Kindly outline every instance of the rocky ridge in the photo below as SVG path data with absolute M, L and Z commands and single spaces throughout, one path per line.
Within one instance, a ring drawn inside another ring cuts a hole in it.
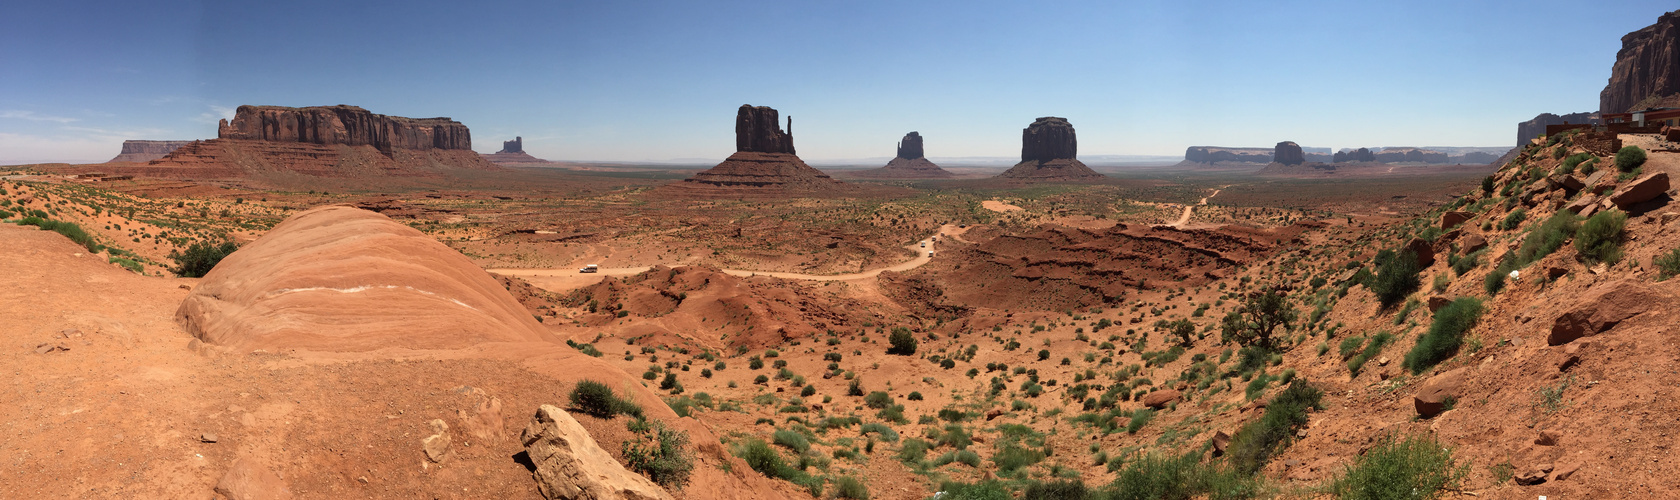
M 123 143 L 121 152 L 108 162 L 146 162 L 164 157 L 175 150 L 195 141 L 166 141 L 144 140 L 127 140 Z

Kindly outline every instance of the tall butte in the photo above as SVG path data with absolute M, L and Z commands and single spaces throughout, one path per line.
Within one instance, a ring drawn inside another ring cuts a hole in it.
M 888 164 L 881 168 L 861 171 L 854 174 L 859 177 L 874 178 L 897 178 L 910 179 L 949 178 L 955 175 L 928 160 L 924 155 L 923 138 L 918 132 L 912 131 L 905 135 L 903 139 L 898 143 L 896 156 Z
M 784 132 L 780 127 L 778 111 L 770 107 L 742 105 L 738 110 L 735 126 L 737 151 L 715 167 L 698 173 L 682 182 L 671 185 L 674 189 L 723 195 L 773 193 L 784 191 L 808 191 L 829 190 L 847 185 L 803 162 L 795 153 L 792 132 L 792 119 L 788 118 L 788 130 Z
M 1004 178 L 1030 180 L 1080 181 L 1101 179 L 1106 177 L 1092 170 L 1076 158 L 1077 144 L 1074 128 L 1063 117 L 1041 117 L 1023 130 L 1022 161 L 997 177 Z
M 1618 52 L 1609 81 L 1600 96 L 1600 112 L 1604 114 L 1624 113 L 1655 107 L 1680 107 L 1680 10 L 1661 15 L 1656 23 L 1623 36 L 1622 47 Z
M 551 162 L 533 156 L 523 151 L 523 144 L 522 137 L 517 136 L 513 141 L 503 141 L 503 149 L 493 154 L 483 155 L 484 158 L 495 164 L 505 166 L 538 165 L 545 165 Z

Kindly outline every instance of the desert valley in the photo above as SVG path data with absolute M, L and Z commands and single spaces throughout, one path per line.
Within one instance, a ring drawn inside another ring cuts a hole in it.
M 0 398 L 0 498 L 36 498 L 1139 499 L 1152 498 L 1667 498 L 1680 487 L 1679 342 L 1680 188 L 1680 10 L 1622 38 L 1596 112 L 1542 115 L 1519 124 L 1515 146 L 1317 147 L 1271 136 L 1268 147 L 1188 146 L 1181 160 L 1125 163 L 1079 152 L 1079 109 L 1015 117 L 1021 154 L 1007 163 L 971 160 L 954 135 L 923 127 L 893 129 L 890 160 L 811 165 L 799 149 L 831 125 L 802 117 L 799 148 L 788 109 L 761 102 L 711 110 L 710 127 L 735 134 L 734 152 L 721 160 L 674 162 L 548 160 L 531 153 L 545 139 L 508 134 L 497 153 L 476 153 L 469 124 L 449 118 L 407 118 L 357 106 L 242 105 L 215 124 L 215 138 L 128 140 L 109 162 L 0 165 L 0 368 L 13 373 Z

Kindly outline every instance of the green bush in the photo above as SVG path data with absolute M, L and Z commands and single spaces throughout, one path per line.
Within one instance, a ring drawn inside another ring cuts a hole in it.
M 892 404 L 892 397 L 887 393 L 883 391 L 875 391 L 868 394 L 865 398 L 865 403 L 869 408 L 876 409 L 884 409 L 888 407 Z
M 948 452 L 933 461 L 932 465 L 936 467 L 943 466 L 954 462 L 977 468 L 981 465 L 981 459 L 978 454 L 973 451 L 964 449 Z
M 1561 173 L 1568 174 L 1573 174 L 1576 170 L 1579 164 L 1595 157 L 1589 153 L 1578 153 L 1569 156 L 1562 162 Z
M 1629 145 L 1622 148 L 1615 154 L 1614 161 L 1615 166 L 1622 172 L 1631 172 L 1645 163 L 1647 156 L 1644 150 L 1637 146 Z
M 902 327 L 895 327 L 889 337 L 889 344 L 892 346 L 888 349 L 887 353 L 907 356 L 915 354 L 917 347 L 917 342 L 912 333 L 909 329 Z
M 1270 458 L 1283 451 L 1293 439 L 1295 431 L 1308 422 L 1307 410 L 1321 408 L 1322 391 L 1310 385 L 1304 379 L 1298 378 L 1269 402 L 1264 415 L 1258 420 L 1242 427 L 1233 437 L 1227 452 L 1231 465 L 1240 473 L 1252 475 L 1261 469 Z
M 1397 439 L 1391 435 L 1384 438 L 1349 465 L 1344 473 L 1331 482 L 1331 489 L 1338 498 L 1355 500 L 1424 499 L 1440 498 L 1443 491 L 1456 488 L 1468 474 L 1468 466 L 1455 463 L 1450 450 L 1431 437 L 1413 436 Z
M 1676 275 L 1680 275 L 1680 248 L 1678 248 L 1658 256 L 1653 259 L 1653 266 L 1657 268 L 1659 272 L 1658 281 L 1662 281 L 1667 279 Z
M 654 421 L 648 437 L 623 441 L 624 464 L 630 469 L 642 474 L 651 480 L 669 489 L 680 490 L 688 481 L 693 469 L 693 456 L 686 448 L 689 438 L 686 432 L 668 427 L 662 422 Z
M 788 465 L 783 459 L 780 454 L 763 441 L 753 438 L 747 438 L 738 444 L 733 454 L 747 463 L 751 468 L 768 477 L 786 479 L 791 481 L 805 475 L 803 471 L 798 470 Z
M 1620 259 L 1621 253 L 1620 243 L 1621 235 L 1627 219 L 1627 214 L 1619 210 L 1611 209 L 1592 215 L 1580 228 L 1576 235 L 1575 246 L 1578 253 L 1589 262 L 1597 262 L 1614 263 Z
M 633 402 L 620 398 L 605 384 L 590 380 L 581 380 L 574 387 L 569 396 L 569 401 L 573 409 L 598 418 L 609 419 L 619 414 L 629 415 L 639 419 L 643 417 L 643 410 Z
M 1500 230 L 1513 230 L 1520 226 L 1521 223 L 1526 220 L 1526 210 L 1519 207 L 1510 212 L 1500 221 L 1499 226 Z
M 144 265 L 131 259 L 113 256 L 108 258 L 108 262 L 111 263 L 117 264 L 133 272 L 140 273 L 144 273 Z
M 893 429 L 885 424 L 872 422 L 872 423 L 863 424 L 860 428 L 860 432 L 865 435 L 875 433 L 880 436 L 882 440 L 890 442 L 897 442 L 901 436 Z
M 92 237 L 77 225 L 73 223 L 57 221 L 34 216 L 25 217 L 16 223 L 20 225 L 33 225 L 42 229 L 56 232 L 66 237 L 75 243 L 84 247 L 90 252 L 96 253 L 102 251 L 104 247 L 96 243 Z
M 1001 483 L 995 480 L 975 483 L 945 482 L 941 484 L 940 489 L 946 493 L 940 500 L 1014 500 L 1010 490 Z
M 1387 308 L 1400 302 L 1421 286 L 1420 273 L 1422 269 L 1418 266 L 1416 254 L 1409 250 L 1403 250 L 1397 253 L 1392 251 L 1379 252 L 1378 258 L 1378 273 L 1369 286 L 1378 297 L 1382 307 Z
M 1584 175 L 1591 175 L 1596 172 L 1598 160 L 1595 156 L 1593 159 L 1586 161 L 1579 166 L 1579 171 Z
M 911 438 L 904 441 L 897 456 L 901 461 L 914 464 L 922 461 L 925 457 L 927 450 L 931 448 L 930 444 L 920 439 Z
M 777 445 L 783 446 L 802 454 L 809 450 L 810 444 L 805 435 L 793 430 L 777 429 L 772 436 L 772 442 Z
M 1200 451 L 1193 451 L 1176 457 L 1151 454 L 1125 464 L 1107 490 L 1107 497 L 1114 500 L 1186 500 L 1194 498 L 1226 499 L 1231 498 L 1251 498 L 1259 495 L 1259 483 L 1250 475 L 1245 475 L 1231 468 L 1202 462 Z
M 850 476 L 841 476 L 833 479 L 835 487 L 835 498 L 851 499 L 856 500 L 868 500 L 869 494 L 867 487 L 859 480 Z
M 999 475 L 1011 474 L 1024 467 L 1030 466 L 1043 460 L 1046 456 L 1041 450 L 1025 448 L 1013 443 L 1006 443 L 993 455 L 992 460 L 997 467 Z
M 1021 497 L 1022 500 L 1086 500 L 1098 496 L 1097 494 L 1086 487 L 1083 482 L 1078 479 L 1031 482 L 1024 491 Z
M 1461 276 L 1480 265 L 1480 256 L 1487 252 L 1486 247 L 1466 255 L 1460 256 L 1449 256 L 1449 265 L 1457 276 Z
M 1574 237 L 1579 228 L 1579 216 L 1566 210 L 1560 210 L 1545 221 L 1537 228 L 1527 234 L 1518 249 L 1516 263 L 1518 269 L 1545 257 L 1564 245 L 1570 238 Z
M 168 256 L 178 264 L 172 271 L 182 277 L 202 277 L 208 273 L 224 258 L 238 250 L 238 246 L 232 242 L 224 242 L 218 245 L 213 245 L 201 242 L 195 242 L 185 253 L 171 252 Z
M 1144 408 L 1134 411 L 1126 430 L 1130 434 L 1135 434 L 1153 418 L 1155 410 L 1148 408 Z
M 1430 327 L 1404 359 L 1403 366 L 1415 374 L 1419 374 L 1452 356 L 1458 349 L 1466 332 L 1475 325 L 1483 310 L 1482 300 L 1474 297 L 1464 297 L 1456 300 L 1436 312 Z

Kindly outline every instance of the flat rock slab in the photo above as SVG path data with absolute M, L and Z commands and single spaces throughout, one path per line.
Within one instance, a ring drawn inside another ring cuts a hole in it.
M 552 405 L 542 405 L 522 433 L 521 440 L 535 468 L 534 474 L 540 491 L 547 499 L 630 500 L 672 500 L 671 495 L 647 478 L 627 470 L 607 452 L 601 448 L 587 431 L 565 411 Z

